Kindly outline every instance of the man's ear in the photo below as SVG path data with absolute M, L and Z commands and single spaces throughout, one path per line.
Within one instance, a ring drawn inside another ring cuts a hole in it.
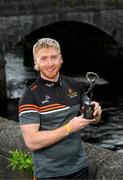
M 63 61 L 62 54 L 61 56 L 60 54 L 61 63 L 62 65 Z

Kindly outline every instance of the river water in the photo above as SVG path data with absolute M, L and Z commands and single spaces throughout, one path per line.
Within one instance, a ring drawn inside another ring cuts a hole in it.
M 123 153 L 123 93 L 118 94 L 114 92 L 112 93 L 108 92 L 104 92 L 103 90 L 99 91 L 100 95 L 96 97 L 97 99 L 100 103 L 102 107 L 103 111 L 102 118 L 101 122 L 96 125 L 93 125 L 89 126 L 81 131 L 82 137 L 85 141 L 102 147 Z M 7 90 L 7 95 L 9 99 L 9 103 L 14 100 L 15 105 L 13 108 L 17 109 L 18 101 L 20 97 L 28 83 L 31 79 L 33 81 L 36 77 L 36 73 L 33 69 L 33 68 L 23 66 L 23 60 L 22 53 L 14 53 L 10 52 L 12 53 L 7 53 L 5 56 L 6 64 L 6 68 Z M 98 83 L 100 88 L 105 87 L 107 86 L 107 82 L 103 79 L 99 79 L 101 80 Z M 15 112 L 15 119 L 17 119 L 17 114 L 16 116 L 17 111 L 14 111 Z M 13 111 L 11 107 L 8 111 L 12 111 L 11 115 Z M 80 75 L 79 77 L 75 77 L 81 79 Z M 12 118 L 8 116 L 7 118 Z M 14 119 L 14 114 L 13 117 Z

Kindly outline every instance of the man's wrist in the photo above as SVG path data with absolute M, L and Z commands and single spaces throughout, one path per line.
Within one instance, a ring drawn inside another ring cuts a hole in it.
M 69 124 L 65 124 L 64 126 L 68 133 L 69 136 L 72 132 L 72 130 Z

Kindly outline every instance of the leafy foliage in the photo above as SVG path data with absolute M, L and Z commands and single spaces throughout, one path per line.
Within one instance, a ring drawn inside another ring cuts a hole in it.
M 32 174 L 33 174 L 34 168 L 31 155 L 20 150 L 12 150 L 14 151 L 10 151 L 10 153 L 9 166 L 12 167 L 13 170 L 17 169 L 22 171 L 26 171 Z

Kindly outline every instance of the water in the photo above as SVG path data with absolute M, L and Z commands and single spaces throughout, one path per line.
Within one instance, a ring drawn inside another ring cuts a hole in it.
M 100 91 L 99 94 L 100 94 L 98 98 L 97 98 L 102 106 L 103 110 L 103 114 L 101 122 L 98 124 L 89 126 L 81 131 L 82 137 L 85 141 L 89 142 L 98 146 L 104 147 L 108 149 L 110 149 L 123 153 L 123 94 L 118 94 L 118 95 L 114 93 L 110 94 L 110 91 L 108 94 Z M 8 105 L 9 109 L 8 117 L 6 117 L 11 119 L 15 117 L 17 112 L 18 111 L 14 111 L 16 109 L 18 101 L 15 99 L 19 99 L 28 83 L 28 81 L 33 80 L 36 78 L 36 72 L 32 69 L 34 68 L 24 67 L 23 64 L 23 60 L 22 53 L 17 54 L 13 53 L 9 53 L 5 55 L 5 59 L 7 63 L 6 66 L 7 89 L 7 94 L 9 99 L 12 99 L 8 102 L 11 104 Z M 101 79 L 98 83 L 100 85 L 104 85 L 99 88 L 106 87 L 107 83 L 105 80 Z M 10 103 L 10 102 L 14 101 L 14 104 Z M 82 77 L 75 77 L 80 79 Z M 104 97 L 102 99 L 102 93 Z M 13 110 L 15 113 L 14 115 Z
M 17 98 L 21 96 L 25 88 L 28 83 L 29 80 L 32 80 L 36 78 L 36 73 L 33 68 L 29 67 L 24 67 L 23 64 L 23 58 L 21 54 L 19 53 L 20 54 L 11 53 L 7 53 L 4 58 L 5 58 L 6 62 L 6 71 L 7 87 L 7 94 L 8 98 Z

